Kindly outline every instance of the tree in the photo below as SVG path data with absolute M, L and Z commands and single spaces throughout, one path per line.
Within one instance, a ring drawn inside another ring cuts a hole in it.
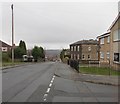
M 24 53 L 25 55 L 27 53 L 26 49 L 26 45 L 24 41 L 20 40 L 19 46 L 22 50 Z
M 42 47 L 38 47 L 40 48 L 40 58 L 45 58 L 45 53 L 43 48 Z
M 14 50 L 15 58 L 17 59 L 21 59 L 23 55 L 24 55 L 28 52 L 26 50 L 26 45 L 24 41 L 20 40 L 19 46 L 17 46 Z
M 44 49 L 41 47 L 35 46 L 32 51 L 32 54 L 36 62 L 37 61 L 39 60 L 37 59 L 44 58 L 45 57 L 44 53 Z
M 17 59 L 21 59 L 24 54 L 25 54 L 25 50 L 22 48 L 20 48 L 19 46 L 14 49 L 15 57 Z

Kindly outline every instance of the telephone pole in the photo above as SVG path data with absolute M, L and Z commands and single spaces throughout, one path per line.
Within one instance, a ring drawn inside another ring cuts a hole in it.
M 12 13 L 12 64 L 14 64 L 14 23 L 13 10 L 13 4 L 11 5 Z

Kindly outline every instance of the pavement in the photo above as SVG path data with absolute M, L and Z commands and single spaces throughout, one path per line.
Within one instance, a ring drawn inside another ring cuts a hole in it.
M 111 76 L 105 75 L 107 76 L 103 75 L 99 75 L 85 74 L 79 73 L 74 69 L 72 68 L 68 65 L 64 65 L 64 67 L 59 69 L 60 68 L 56 69 L 55 74 L 56 76 L 61 77 L 67 79 L 71 79 L 75 81 L 90 82 L 90 83 L 101 84 L 107 85 L 120 86 L 119 79 L 118 81 L 119 77 L 117 76 Z

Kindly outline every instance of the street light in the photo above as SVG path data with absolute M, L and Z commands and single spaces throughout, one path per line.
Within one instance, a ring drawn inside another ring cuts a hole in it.
M 12 64 L 14 64 L 14 21 L 13 18 L 14 20 L 13 15 L 13 4 L 11 5 L 12 13 Z

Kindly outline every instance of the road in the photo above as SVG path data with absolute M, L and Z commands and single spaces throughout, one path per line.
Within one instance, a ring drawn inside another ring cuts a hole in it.
M 68 73 L 70 74 L 69 78 L 55 76 L 54 74 L 59 68 L 59 70 L 63 68 L 70 68 L 66 65 L 58 62 L 47 62 L 43 63 L 39 63 L 23 66 L 9 69 L 3 70 L 2 77 L 2 98 L 3 102 L 117 102 L 118 100 L 118 87 L 116 86 L 104 85 L 89 83 L 82 81 L 77 81 L 73 80 L 75 74 L 73 73 Z

